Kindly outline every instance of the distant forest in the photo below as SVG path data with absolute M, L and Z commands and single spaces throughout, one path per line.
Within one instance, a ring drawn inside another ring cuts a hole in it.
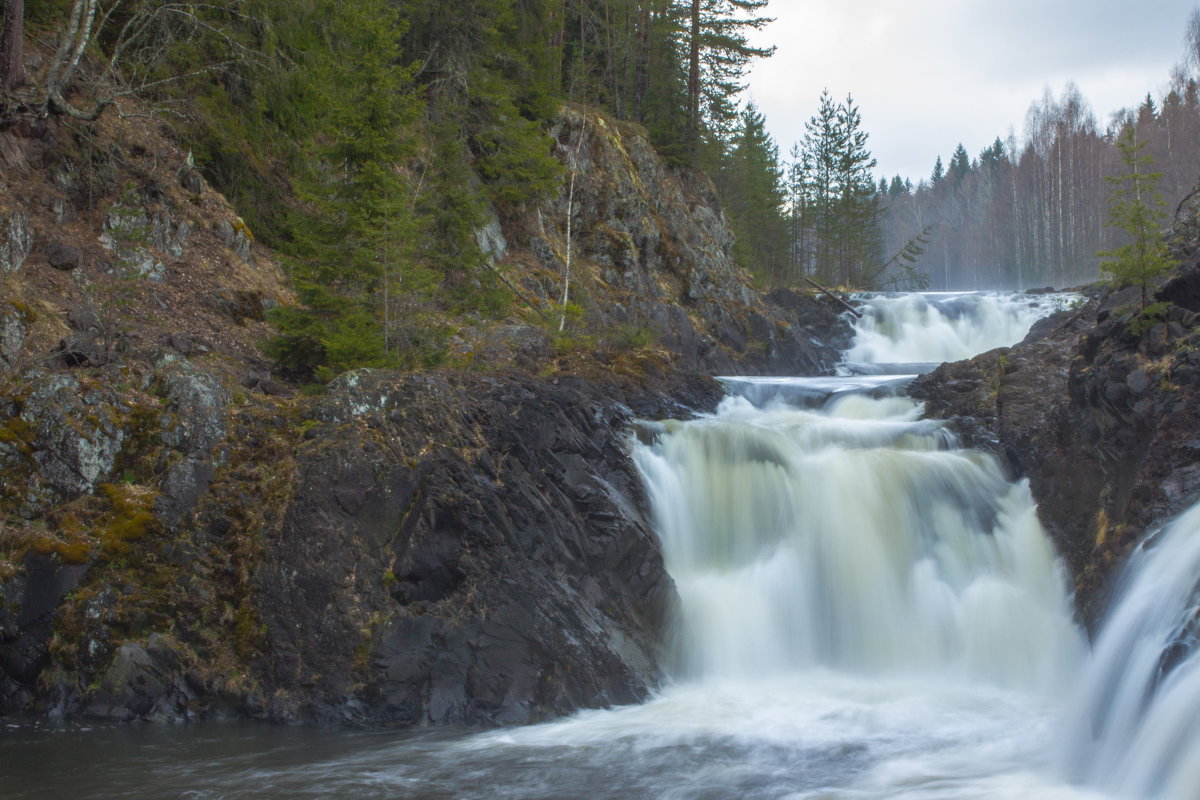
M 1067 287 L 1099 279 L 1097 251 L 1113 249 L 1122 233 L 1107 226 L 1110 188 L 1103 178 L 1123 169 L 1116 143 L 1125 127 L 1132 126 L 1154 161 L 1153 169 L 1164 173 L 1158 187 L 1171 211 L 1200 182 L 1200 93 L 1195 79 L 1177 75 L 1166 97 L 1157 102 L 1149 93 L 1137 108 L 1120 112 L 1102 129 L 1077 88 L 1070 84 L 1058 99 L 1048 93 L 1028 111 L 1023 138 L 999 139 L 972 158 L 960 144 L 945 166 L 939 157 L 929 177 L 915 186 L 897 176 L 878 186 L 886 246 L 899 249 L 914 232 L 930 228 L 930 237 L 919 266 L 931 277 L 933 289 Z

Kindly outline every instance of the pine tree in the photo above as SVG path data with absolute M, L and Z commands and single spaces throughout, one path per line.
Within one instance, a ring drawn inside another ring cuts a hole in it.
M 1127 242 L 1114 250 L 1102 251 L 1097 254 L 1102 260 L 1101 269 L 1118 285 L 1139 285 L 1141 289 L 1141 307 L 1145 311 L 1148 301 L 1148 284 L 1155 278 L 1170 269 L 1175 263 L 1170 257 L 1162 233 L 1162 224 L 1165 219 L 1165 203 L 1157 188 L 1163 173 L 1151 171 L 1154 161 L 1152 155 L 1142 152 L 1147 142 L 1137 138 L 1136 126 L 1127 124 L 1117 144 L 1126 173 L 1104 177 L 1112 188 L 1108 226 L 1123 231 Z
M 686 0 L 688 24 L 687 42 L 688 62 L 686 130 L 685 137 L 693 165 L 699 165 L 702 133 L 707 128 L 717 133 L 717 138 L 726 140 L 736 122 L 736 98 L 744 87 L 744 75 L 751 59 L 769 57 L 775 48 L 757 48 L 749 45 L 745 31 L 758 29 L 770 22 L 770 18 L 753 16 L 767 6 L 768 0 Z

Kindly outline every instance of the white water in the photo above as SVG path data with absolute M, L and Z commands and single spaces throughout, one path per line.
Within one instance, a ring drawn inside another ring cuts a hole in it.
M 1051 294 L 1033 295 L 987 292 L 937 293 L 864 295 L 858 299 L 863 303 L 863 317 L 858 323 L 855 343 L 844 359 L 848 362 L 886 363 L 937 363 L 964 359 L 998 347 L 1014 345 L 1022 339 L 1037 320 L 1076 301 L 1078 296 L 1070 294 Z
M 1092 662 L 1081 681 L 1071 717 L 1073 724 L 1064 737 L 1066 765 L 1075 778 L 1113 789 L 1125 797 L 1200 798 L 1200 659 L 1195 655 L 1200 633 L 1200 508 L 1198 504 L 1139 547 L 1126 566 L 1113 608 L 1098 636 Z

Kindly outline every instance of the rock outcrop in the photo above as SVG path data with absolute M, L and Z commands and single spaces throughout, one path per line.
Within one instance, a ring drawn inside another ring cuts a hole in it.
M 127 120 L 107 117 L 91 134 L 105 142 L 111 163 L 88 163 L 53 119 L 3 132 L 0 208 L 0 712 L 119 721 L 237 714 L 273 720 L 362 725 L 522 722 L 646 697 L 662 677 L 659 654 L 676 597 L 647 518 L 646 498 L 626 449 L 631 419 L 681 416 L 716 405 L 718 384 L 688 371 L 812 373 L 827 369 L 850 329 L 820 303 L 792 291 L 760 296 L 730 258 L 731 238 L 709 183 L 663 164 L 637 129 L 590 117 L 576 191 L 573 296 L 579 361 L 559 360 L 554 326 L 516 316 L 458 336 L 481 357 L 461 362 L 498 371 L 484 374 L 351 372 L 313 398 L 273 378 L 257 346 L 272 333 L 265 310 L 294 301 L 273 259 L 176 146 Z M 493 219 L 479 240 L 521 299 L 552 315 L 560 293 L 565 197 L 544 207 L 541 227 Z M 557 133 L 565 148 L 586 122 L 569 111 Z M 615 360 L 603 361 L 614 337 L 628 339 Z
M 824 374 L 831 371 L 852 334 L 835 309 L 809 295 L 786 291 L 765 296 L 754 288 L 750 276 L 735 263 L 732 252 L 734 240 L 712 183 L 704 175 L 669 165 L 655 152 L 644 130 L 631 123 L 618 122 L 596 113 L 568 106 L 552 131 L 563 166 L 574 172 L 571 190 L 565 181 L 560 195 L 530 216 L 512 220 L 506 232 L 506 258 L 496 268 L 512 277 L 523 301 L 556 321 L 570 251 L 570 299 L 590 330 L 611 332 L 608 338 L 645 336 L 662 345 L 677 368 L 713 374 Z M 568 194 L 571 201 L 571 238 L 567 240 Z M 472 345 L 496 356 L 483 341 Z
M 294 493 L 277 540 L 265 542 L 256 598 L 266 629 L 264 685 L 272 712 L 354 723 L 395 724 L 529 722 L 581 708 L 639 701 L 661 680 L 660 653 L 675 593 L 648 522 L 647 502 L 622 429 L 635 413 L 620 399 L 653 406 L 664 398 L 628 398 L 619 386 L 564 379 L 556 383 L 514 378 L 416 376 L 356 371 L 338 379 L 315 411 L 319 421 L 298 450 Z M 710 406 L 718 396 L 715 386 L 704 380 L 689 391 L 694 400 Z

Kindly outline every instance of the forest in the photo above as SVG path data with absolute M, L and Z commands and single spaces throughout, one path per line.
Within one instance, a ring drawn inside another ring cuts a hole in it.
M 1069 286 L 1099 277 L 1097 251 L 1114 246 L 1118 232 L 1106 227 L 1109 192 L 1104 179 L 1121 168 L 1116 139 L 1131 126 L 1168 177 L 1160 188 L 1172 205 L 1194 184 L 1200 117 L 1195 62 L 1178 67 L 1170 91 L 1100 125 L 1076 87 L 1033 103 L 1020 138 L 1012 133 L 973 157 L 961 146 L 923 180 L 878 177 L 856 101 L 821 95 L 805 136 L 782 157 L 761 113 L 742 98 L 748 66 L 773 50 L 750 45 L 750 34 L 767 24 L 766 0 L 477 0 L 447 4 L 418 0 L 220 0 L 189 4 L 153 0 L 5 0 L 0 120 L 50 113 L 90 121 L 130 96 L 172 121 L 205 177 L 238 207 L 256 237 L 282 255 L 303 306 L 277 310 L 270 354 L 286 374 L 323 380 L 354 366 L 432 366 L 457 314 L 504 318 L 514 299 L 475 236 L 494 217 L 519 241 L 525 221 L 567 184 L 566 156 L 549 132 L 567 103 L 640 125 L 672 167 L 710 175 L 736 237 L 735 256 L 764 288 L 799 285 L 807 278 L 849 289 Z M 46 54 L 35 76 L 22 68 L 22 32 Z

